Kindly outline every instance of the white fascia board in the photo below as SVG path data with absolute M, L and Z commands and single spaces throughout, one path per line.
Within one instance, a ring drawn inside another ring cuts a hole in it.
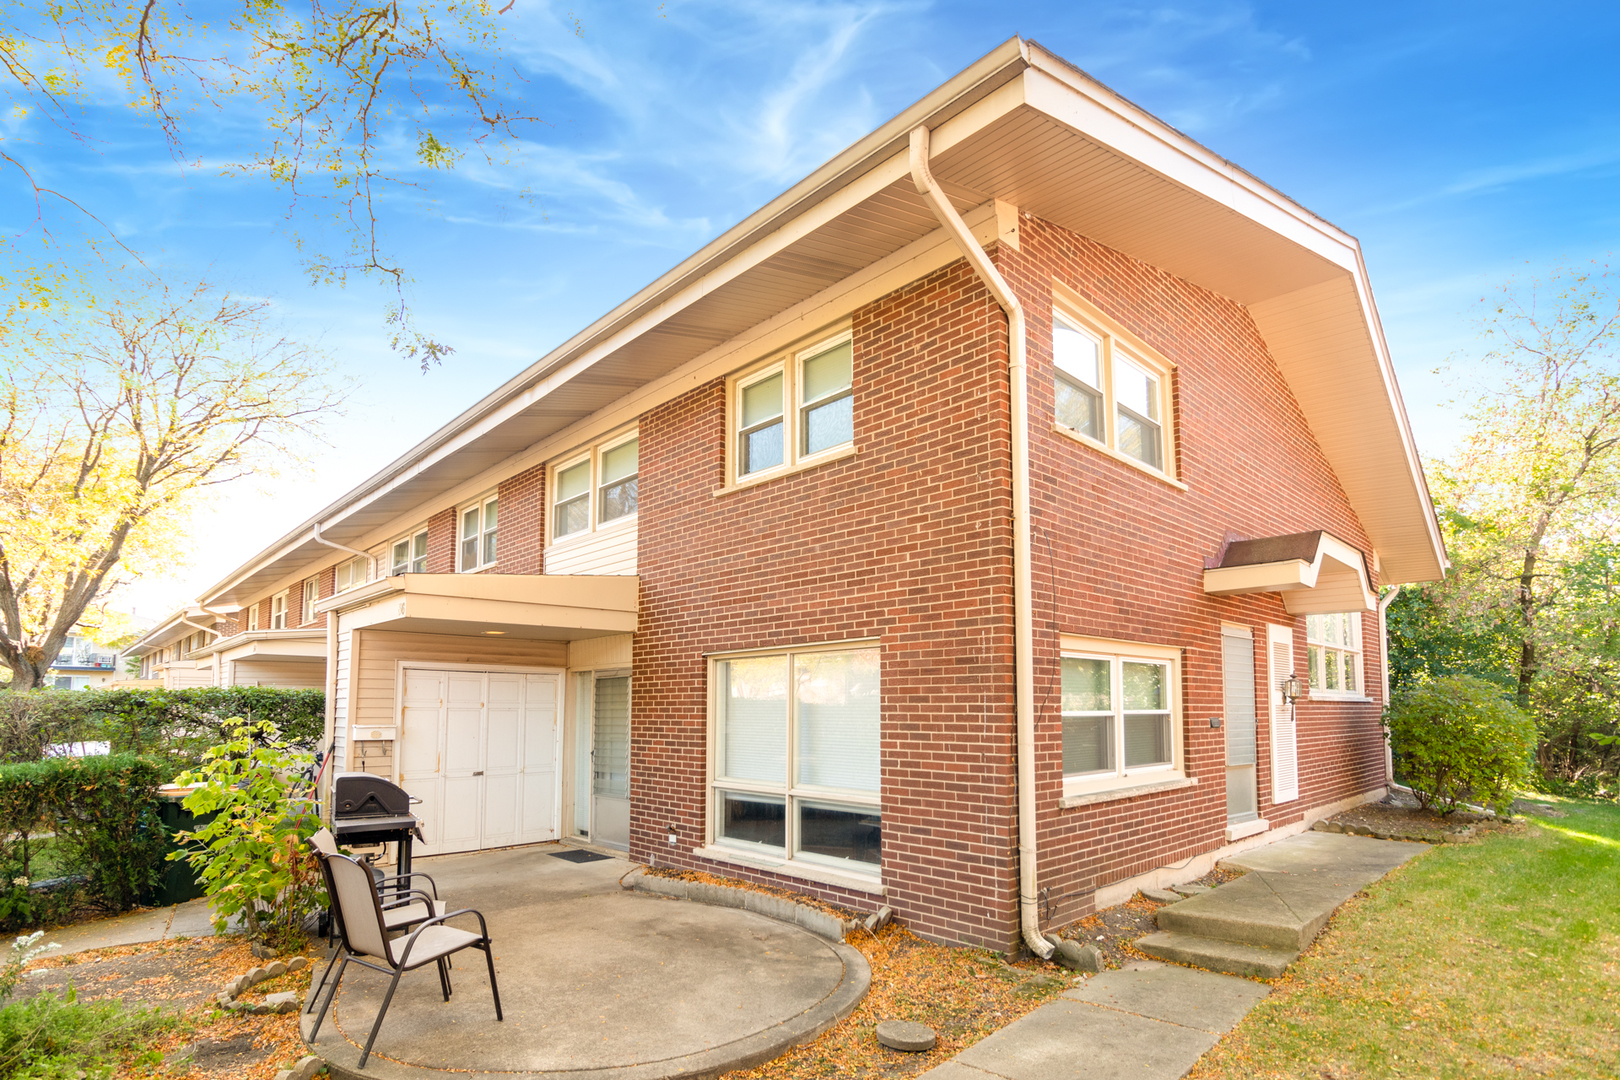
M 126 655 L 144 656 L 156 649 L 164 647 L 172 641 L 191 633 L 196 629 L 183 621 L 187 616 L 188 609 L 183 609 L 172 614 L 147 631 L 126 649 Z

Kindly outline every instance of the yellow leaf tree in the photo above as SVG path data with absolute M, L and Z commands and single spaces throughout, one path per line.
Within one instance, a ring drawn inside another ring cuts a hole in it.
M 201 286 L 182 294 L 159 293 L 156 299 L 113 302 L 58 321 L 48 332 L 18 345 L 0 376 L 0 658 L 15 691 L 39 687 L 74 625 L 114 629 L 105 603 L 119 584 L 177 560 L 186 542 L 184 527 L 190 512 L 217 487 L 287 459 L 341 400 L 319 355 L 275 332 L 265 301 L 244 300 Z

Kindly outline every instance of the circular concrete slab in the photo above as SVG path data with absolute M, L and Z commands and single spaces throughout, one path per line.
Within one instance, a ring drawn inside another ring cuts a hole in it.
M 455 956 L 452 1001 L 444 1003 L 432 967 L 404 975 L 365 1070 L 357 1070 L 358 1058 L 387 987 L 387 976 L 350 965 L 332 1009 L 311 1049 L 332 1064 L 334 1075 L 396 1080 L 499 1072 L 507 1080 L 525 1077 L 657 1080 L 749 1067 L 821 1032 L 854 1008 L 869 986 L 870 972 L 858 951 L 755 913 L 624 891 L 617 881 L 631 865 L 619 859 L 577 865 L 552 857 L 555 845 L 422 860 L 416 868 L 432 875 L 452 907 L 477 907 L 488 920 L 506 1019 L 496 1022 L 482 954 L 469 950 Z

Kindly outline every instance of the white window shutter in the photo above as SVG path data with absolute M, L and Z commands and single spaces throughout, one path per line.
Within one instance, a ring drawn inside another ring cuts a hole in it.
M 1295 673 L 1292 627 L 1268 625 L 1268 677 L 1270 704 L 1272 779 L 1272 802 L 1277 805 L 1299 799 L 1298 760 L 1296 727 L 1292 711 L 1281 693 L 1281 683 Z

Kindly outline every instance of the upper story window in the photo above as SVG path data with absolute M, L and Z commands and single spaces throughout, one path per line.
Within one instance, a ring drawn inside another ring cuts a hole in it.
M 1358 697 L 1363 696 L 1361 664 L 1361 620 L 1359 612 L 1306 615 L 1307 658 L 1310 688 L 1313 696 L 1330 698 L 1335 696 Z
M 1134 464 L 1164 475 L 1173 475 L 1174 450 L 1169 429 L 1171 366 L 1139 342 L 1130 341 L 1098 324 L 1062 309 L 1054 311 L 1053 337 L 1055 421 L 1060 428 L 1095 443 Z
M 257 631 L 259 627 L 260 608 L 258 603 L 255 603 L 248 608 L 247 619 L 247 627 L 248 631 Z
M 427 546 L 427 531 L 425 528 L 397 540 L 391 546 L 391 556 L 390 577 L 408 573 L 422 573 L 426 572 Z
M 789 354 L 735 379 L 732 385 L 732 437 L 735 480 L 748 480 L 812 463 L 853 445 L 853 364 L 852 335 L 846 331 L 809 347 Z
M 341 593 L 365 584 L 368 579 L 369 559 L 365 556 L 357 556 L 352 559 L 338 565 L 335 572 L 335 593 Z
M 286 590 L 272 597 L 270 612 L 270 628 L 274 630 L 287 629 L 287 611 L 289 594 Z
M 1179 651 L 1162 647 L 1080 639 L 1064 639 L 1061 666 L 1062 757 L 1066 794 L 1139 784 L 1174 773 L 1181 767 L 1177 696 Z
M 319 581 L 318 577 L 312 577 L 302 582 L 301 625 L 315 622 L 315 606 L 318 599 Z
M 495 565 L 497 552 L 498 499 L 492 495 L 461 509 L 459 519 L 458 570 L 462 572 L 475 571 Z
M 628 436 L 616 436 L 557 466 L 553 472 L 551 526 L 553 541 L 585 533 L 635 516 L 638 509 L 639 437 L 633 433 Z

